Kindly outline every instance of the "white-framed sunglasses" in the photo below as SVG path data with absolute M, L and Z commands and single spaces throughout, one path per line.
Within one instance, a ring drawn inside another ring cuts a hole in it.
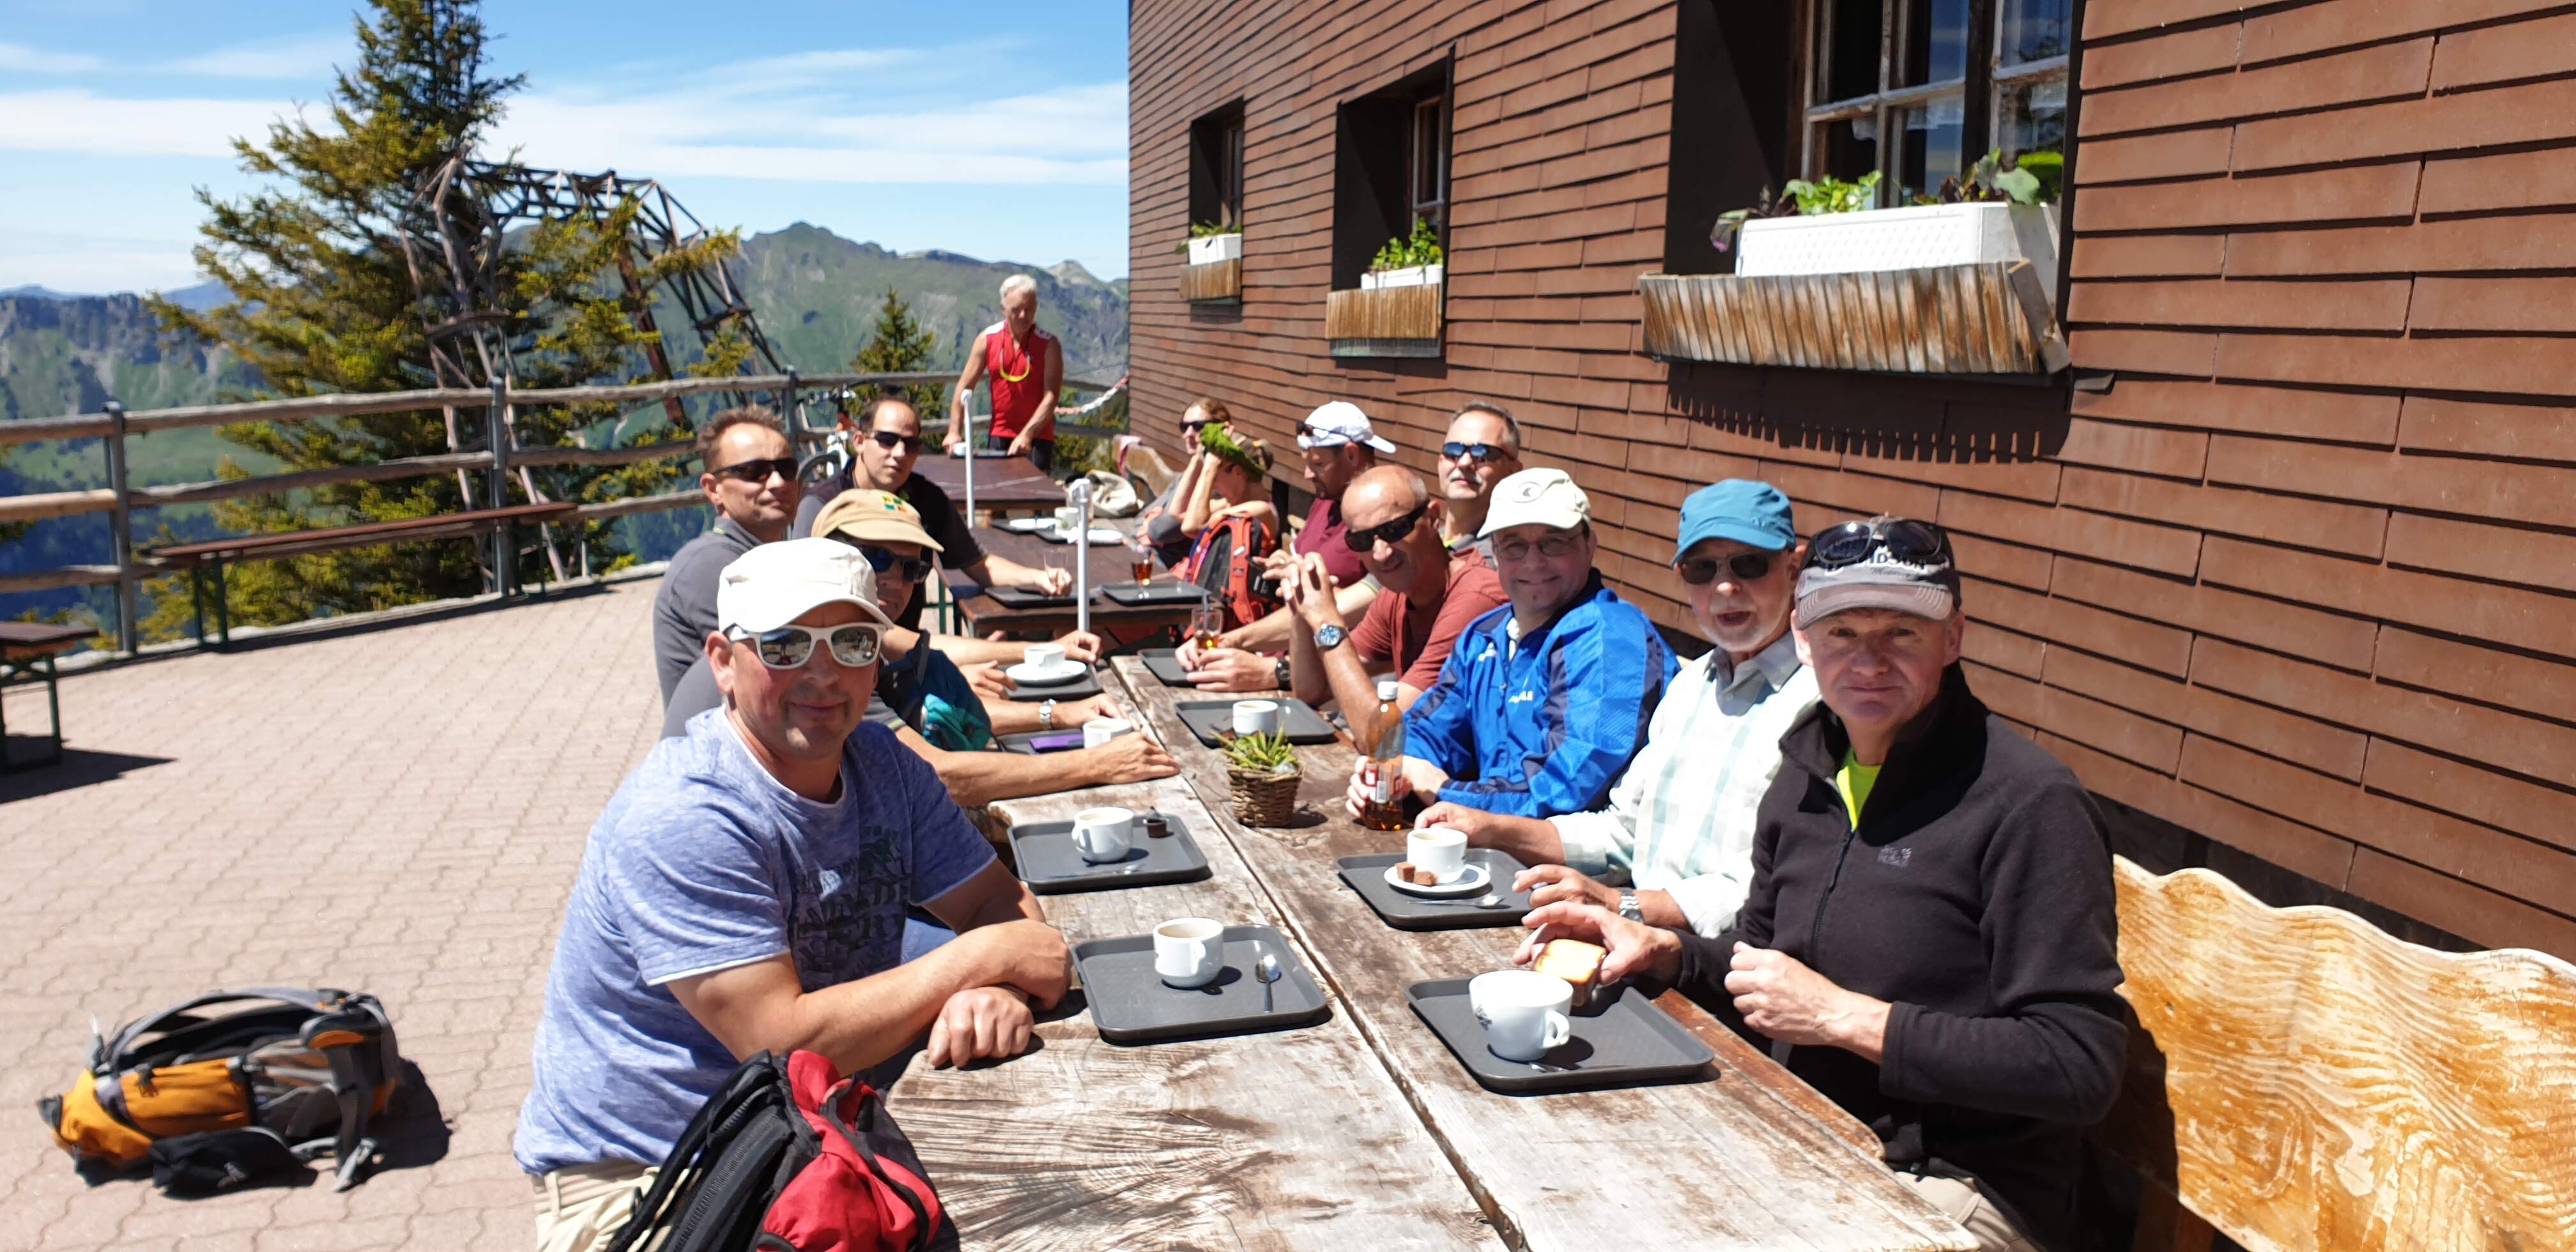
M 827 627 L 809 627 L 790 624 L 756 634 L 738 626 L 728 630 L 724 636 L 730 640 L 751 643 L 762 664 L 774 670 L 793 670 L 809 663 L 819 644 L 827 644 L 834 661 L 847 668 L 863 668 L 878 662 L 883 631 L 879 625 L 865 623 L 851 623 Z

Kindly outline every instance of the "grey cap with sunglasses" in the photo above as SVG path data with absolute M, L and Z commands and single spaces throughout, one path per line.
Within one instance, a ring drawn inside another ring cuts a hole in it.
M 1855 609 L 1885 609 L 1939 621 L 1949 619 L 1959 603 L 1960 582 L 1946 533 L 1935 524 L 1885 515 L 1831 527 L 1812 537 L 1796 588 L 1794 624 L 1802 630 L 1833 614 Z

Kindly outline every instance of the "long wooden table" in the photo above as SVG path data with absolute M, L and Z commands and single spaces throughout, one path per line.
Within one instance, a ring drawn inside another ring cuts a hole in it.
M 1133 583 L 1132 549 L 1124 545 L 1104 546 L 1059 544 L 1001 527 L 977 527 L 971 533 L 985 551 L 1028 566 L 1073 569 L 1078 554 L 1087 565 L 1093 594 L 1090 617 L 1095 630 L 1108 626 L 1127 632 L 1187 626 L 1191 610 L 1187 605 L 1126 606 L 1097 593 L 1104 586 Z M 1072 629 L 1078 617 L 1070 598 L 1060 604 L 1030 608 L 1009 607 L 992 598 L 964 572 L 943 567 L 940 574 L 966 624 L 962 632 L 979 636 L 993 630 L 1054 633 Z M 1170 582 L 1174 575 L 1158 570 L 1156 582 Z
M 1605 1248 L 1969 1250 L 1971 1236 L 1908 1189 L 1879 1161 L 1875 1136 L 1688 1001 L 1671 995 L 1659 1003 L 1711 1045 L 1720 1060 L 1717 1079 L 1696 1084 L 1518 1097 L 1484 1091 L 1405 1003 L 1409 983 L 1505 968 L 1523 933 L 1517 928 L 1411 933 L 1390 929 L 1336 875 L 1336 857 L 1399 849 L 1395 836 L 1362 828 L 1343 815 L 1342 796 L 1356 756 L 1342 743 L 1299 749 L 1310 824 L 1284 829 L 1247 829 L 1225 812 L 1227 784 L 1220 758 L 1189 735 L 1172 711 L 1175 696 L 1133 657 L 1120 657 L 1115 669 L 1278 915 L 1427 1127 L 1512 1246 L 1597 1252 Z
M 989 453 L 975 458 L 975 506 L 999 516 L 1050 512 L 1066 503 L 1064 486 L 1022 458 Z M 913 471 L 940 487 L 962 513 L 966 508 L 964 485 L 965 458 L 945 455 L 934 446 L 917 460 Z
M 1278 1033 L 1136 1047 L 1104 1043 L 1087 1013 L 1055 1014 L 1037 1028 L 1041 1047 L 1006 1063 L 964 1071 L 931 1069 L 918 1057 L 888 1097 L 972 1248 L 1501 1248 L 1487 1216 L 1355 1026 L 1353 1009 L 1336 998 L 1329 1021 Z M 1213 874 L 1200 882 L 1041 897 L 1048 920 L 1072 942 L 1144 933 L 1167 918 L 1192 915 L 1275 927 L 1296 939 L 1188 783 L 1174 777 L 1147 784 L 1096 788 L 992 805 L 982 819 L 997 840 L 1013 822 L 1067 819 L 1080 809 L 1107 804 L 1174 815 L 1191 828 Z M 1124 703 L 1126 693 L 1104 672 L 1104 689 Z

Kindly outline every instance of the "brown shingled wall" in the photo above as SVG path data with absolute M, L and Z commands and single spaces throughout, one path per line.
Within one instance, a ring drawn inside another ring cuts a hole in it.
M 1935 517 L 1957 532 L 1970 585 L 1972 679 L 1992 705 L 2032 730 L 2107 798 L 2471 941 L 2576 952 L 2576 585 L 2576 199 L 2576 18 L 2529 0 L 2330 0 L 2250 9 L 2226 0 L 2091 0 L 2084 13 L 2067 322 L 2079 372 L 2110 375 L 2108 390 L 1655 362 L 1643 355 L 1636 275 L 1661 269 L 1676 21 L 1674 2 L 1138 3 L 1132 40 L 1132 351 L 1139 426 L 1161 442 L 1190 395 L 1219 394 L 1275 445 L 1322 399 L 1357 400 L 1423 469 L 1449 411 L 1469 397 L 1502 399 L 1524 419 L 1532 462 L 1567 466 L 1596 498 L 1608 576 L 1668 625 L 1688 628 L 1668 560 L 1675 506 L 1691 487 L 1730 474 L 1768 478 L 1792 494 L 1804 529 L 1879 510 Z M 1455 55 L 1449 323 L 1443 360 L 1335 362 L 1321 335 L 1330 246 L 1335 104 Z M 1194 308 L 1176 299 L 1189 120 L 1240 98 L 1248 106 L 1244 304 Z

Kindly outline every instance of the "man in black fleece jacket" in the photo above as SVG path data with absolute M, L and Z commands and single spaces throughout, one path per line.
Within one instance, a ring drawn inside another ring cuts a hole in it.
M 1556 904 L 1529 914 L 1536 944 L 1562 934 L 1609 946 L 1601 977 L 1671 985 L 1769 1044 L 1773 1057 L 1879 1133 L 1888 1165 L 1994 1249 L 2072 1247 L 2081 1131 L 2109 1108 L 2124 1064 L 2127 1008 L 2119 997 L 2113 886 L 2103 821 L 2071 770 L 1986 710 L 1957 667 L 1963 625 L 1946 536 L 1925 523 L 1882 518 L 1831 529 L 1812 540 L 1794 615 L 1802 659 L 1815 666 L 1823 699 L 1782 736 L 1783 766 L 1759 809 L 1750 896 L 1734 930 L 1714 940 L 1625 921 L 1597 907 Z

